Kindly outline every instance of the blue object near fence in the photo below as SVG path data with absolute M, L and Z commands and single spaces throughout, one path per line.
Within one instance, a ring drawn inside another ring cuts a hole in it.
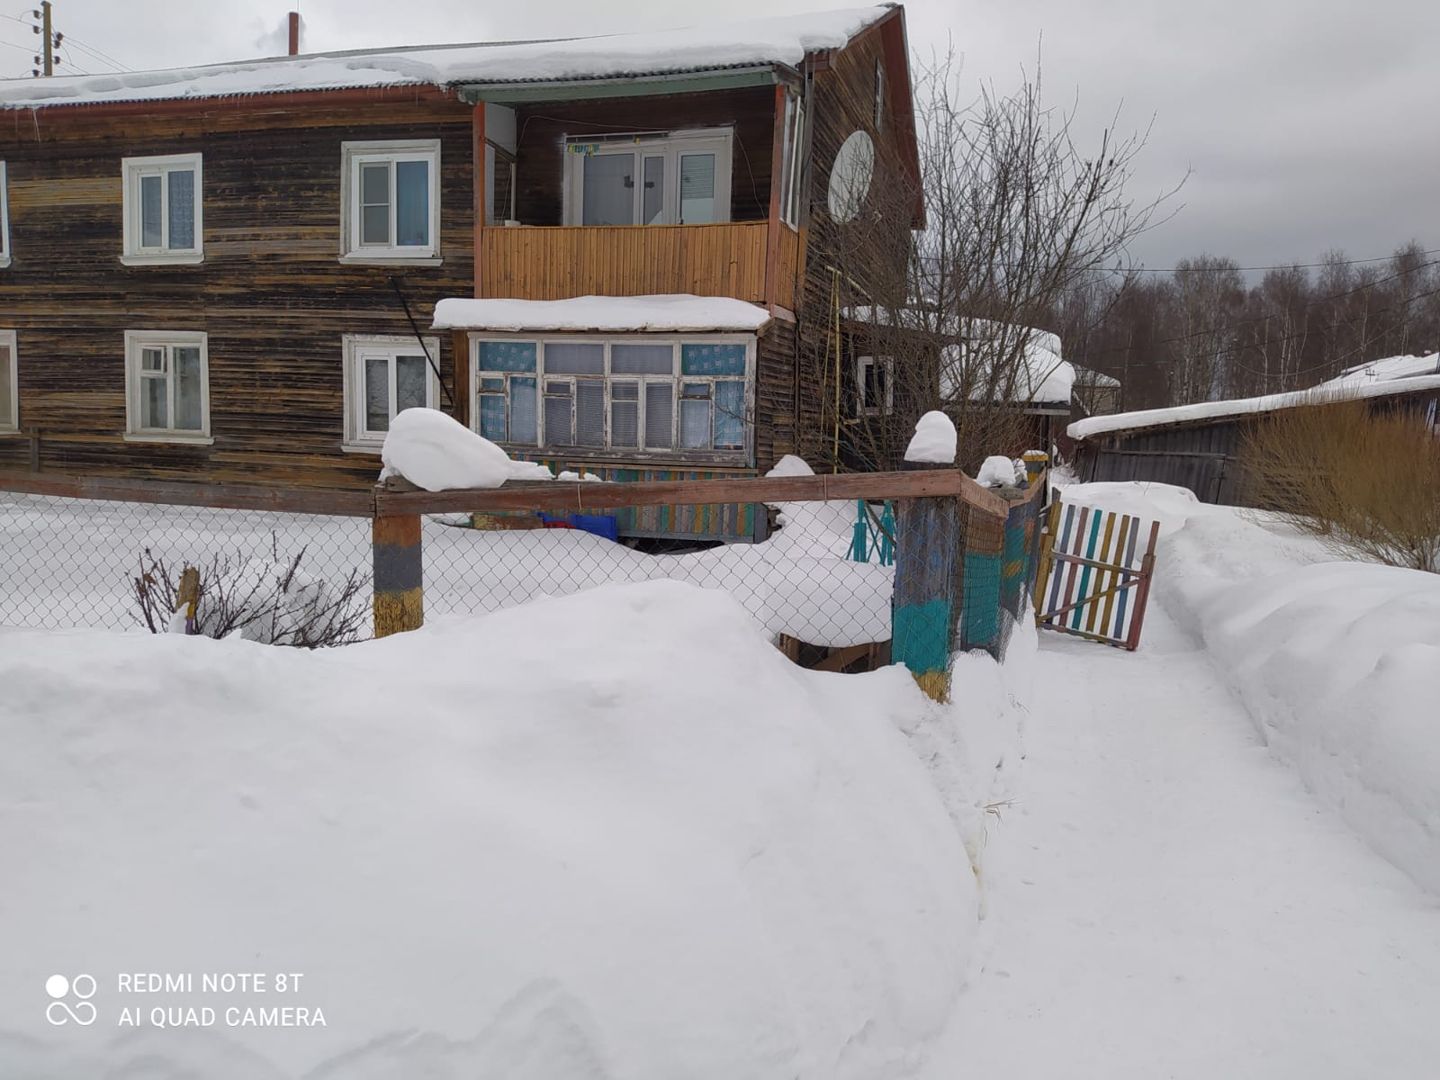
M 539 518 L 548 526 L 565 526 L 605 538 L 618 543 L 618 519 L 612 515 L 588 515 L 584 514 L 552 515 L 541 513 Z
M 892 503 L 888 500 L 883 503 L 879 521 L 877 526 L 871 513 L 867 501 L 857 499 L 857 516 L 849 557 L 851 561 L 869 563 L 872 549 L 876 554 L 879 565 L 884 566 L 894 565 L 895 557 L 895 542 L 896 528 Z

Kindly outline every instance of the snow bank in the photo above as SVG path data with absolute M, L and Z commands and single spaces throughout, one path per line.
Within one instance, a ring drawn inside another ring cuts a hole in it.
M 45 79 L 45 84 L 15 79 L 0 87 L 0 108 L 29 108 L 69 104 L 199 98 L 306 90 L 430 84 L 443 87 L 470 82 L 546 81 L 664 73 L 779 63 L 797 67 L 809 51 L 841 49 L 858 33 L 891 13 L 886 5 L 721 22 L 687 28 L 551 41 L 477 43 L 319 54 L 173 69 Z
M 565 331 L 613 333 L 714 331 L 759 332 L 771 319 L 767 309 L 738 299 L 682 294 L 627 296 L 587 296 L 558 300 L 444 298 L 435 305 L 432 329 L 471 329 L 497 331 Z
M 1162 526 L 1154 596 L 1176 620 L 1202 638 L 1273 752 L 1295 766 L 1316 798 L 1337 810 L 1370 845 L 1432 892 L 1440 893 L 1440 727 L 1435 722 L 1440 693 L 1440 575 L 1358 562 L 1334 561 L 1318 539 L 1298 535 L 1266 514 L 1200 504 L 1189 491 L 1164 485 L 1096 484 L 1067 487 L 1064 499 L 1160 518 Z
M 231 1080 L 420 1078 L 889 1077 L 908 1073 L 948 1017 L 965 975 L 975 928 L 976 883 L 961 840 L 931 777 L 964 771 L 916 757 L 926 740 L 901 729 L 936 731 L 945 722 L 898 667 L 859 677 L 808 673 L 786 662 L 728 596 L 669 582 L 612 587 L 321 654 L 186 637 L 9 631 L 0 654 L 6 751 L 0 758 L 0 843 L 10 874 L 0 892 L 0 919 L 14 929 L 0 978 L 0 1075 L 46 1080 L 137 1075 Z M 135 971 L 299 971 L 305 980 L 288 1003 L 324 1010 L 326 1028 L 116 1029 L 120 1007 L 256 1004 L 228 996 L 120 994 L 115 975 Z M 97 978 L 100 1022 L 82 1032 L 45 1023 L 43 984 L 52 973 L 85 971 Z
M 393 419 L 382 449 L 382 479 L 392 475 L 402 477 L 419 488 L 430 491 L 470 488 L 495 488 L 512 478 L 551 479 L 549 470 L 532 462 L 513 462 L 501 448 L 438 410 L 427 408 L 411 408 L 402 411 Z
M 957 433 L 953 421 L 941 411 L 933 410 L 922 415 L 915 425 L 915 431 L 905 453 L 905 460 L 911 462 L 945 464 L 954 464 L 957 450 Z

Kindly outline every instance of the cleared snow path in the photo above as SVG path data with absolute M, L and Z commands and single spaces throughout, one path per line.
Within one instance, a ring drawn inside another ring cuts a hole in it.
M 1206 653 L 1153 602 L 1142 651 L 1131 655 L 1047 634 L 1043 636 L 1019 798 L 990 829 L 982 967 L 958 1002 L 957 1018 L 928 1059 L 934 1080 L 973 1076 L 1012 1080 L 1205 1078 L 1429 1080 L 1440 1066 L 1440 906 L 1307 794 L 1294 770 L 1273 758 Z

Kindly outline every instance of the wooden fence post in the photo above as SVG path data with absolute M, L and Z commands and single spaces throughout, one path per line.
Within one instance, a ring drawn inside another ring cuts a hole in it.
M 423 615 L 421 518 L 418 514 L 382 515 L 377 513 L 372 522 L 373 566 L 373 630 L 376 638 L 419 628 L 423 623 Z
M 904 498 L 895 501 L 895 529 L 897 537 L 892 615 L 892 660 L 906 665 L 923 691 L 937 702 L 949 698 L 949 674 L 956 615 L 957 562 L 961 541 L 961 501 L 956 497 Z

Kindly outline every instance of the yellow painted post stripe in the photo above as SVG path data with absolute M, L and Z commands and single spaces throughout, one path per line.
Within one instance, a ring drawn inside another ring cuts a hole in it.
M 1101 547 L 1098 562 L 1109 562 L 1110 549 L 1116 521 L 1114 512 L 1106 512 Z M 1099 604 L 1091 602 L 1086 620 L 1086 631 L 1094 634 L 1096 621 L 1099 613 Z M 1107 571 L 1097 569 L 1094 578 L 1095 592 L 1097 596 L 1104 591 L 1107 575 Z
M 1112 556 L 1107 555 L 1104 561 L 1119 564 L 1123 563 L 1123 550 L 1129 527 L 1130 515 L 1123 515 L 1120 519 L 1120 524 L 1115 537 L 1115 550 Z M 1102 617 L 1100 623 L 1100 633 L 1108 635 L 1115 633 L 1118 637 L 1118 628 L 1112 629 L 1112 622 L 1116 592 L 1112 591 L 1106 598 Z M 1117 583 L 1121 579 L 1119 573 L 1111 573 L 1111 583 Z

